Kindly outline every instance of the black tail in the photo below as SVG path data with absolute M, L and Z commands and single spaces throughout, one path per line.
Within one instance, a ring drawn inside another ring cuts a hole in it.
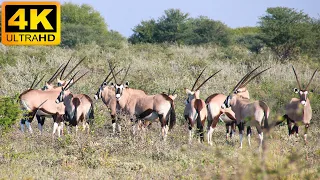
M 91 106 L 88 113 L 89 115 L 89 117 L 87 122 L 91 125 L 92 125 L 94 118 L 94 107 L 92 103 L 91 102 Z
M 201 120 L 201 116 L 200 112 L 201 110 L 199 109 L 202 109 L 202 103 L 200 99 L 199 102 L 197 98 L 195 102 L 195 107 L 197 115 L 197 120 L 196 118 L 197 124 L 197 130 L 199 133 L 200 139 L 202 143 L 204 140 L 203 126 Z
M 171 102 L 170 115 L 170 121 L 169 119 L 170 123 L 169 126 L 169 130 L 171 130 L 176 123 L 176 116 L 175 109 L 173 101 Z

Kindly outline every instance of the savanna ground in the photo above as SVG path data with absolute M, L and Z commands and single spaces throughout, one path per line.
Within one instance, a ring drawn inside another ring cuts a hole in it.
M 127 79 L 132 87 L 144 90 L 149 94 L 167 92 L 168 88 L 177 89 L 178 97 L 176 101 L 177 124 L 170 133 L 166 142 L 161 141 L 159 124 L 154 122 L 145 137 L 138 135 L 133 137 L 130 132 L 130 123 L 122 119 L 123 130 L 121 136 L 112 136 L 111 117 L 101 100 L 95 102 L 95 120 L 89 136 L 82 132 L 76 137 L 74 133 L 58 138 L 52 138 L 52 119 L 46 119 L 44 134 L 40 136 L 38 132 L 36 119 L 32 123 L 34 134 L 22 134 L 19 129 L 19 118 L 10 131 L 3 132 L 0 141 L 0 179 L 264 179 L 319 179 L 320 169 L 320 125 L 319 120 L 320 96 L 317 88 L 319 83 L 319 73 L 315 77 L 310 88 L 315 90 L 309 96 L 313 110 L 313 118 L 309 129 L 308 138 L 309 143 L 305 145 L 303 141 L 303 126 L 300 127 L 300 136 L 289 138 L 286 125 L 275 127 L 265 139 L 266 148 L 263 153 L 258 150 L 258 140 L 256 130 L 253 130 L 252 147 L 248 147 L 247 138 L 244 139 L 244 149 L 239 149 L 238 129 L 235 137 L 230 141 L 225 141 L 225 128 L 223 123 L 219 123 L 213 135 L 213 146 L 209 146 L 206 142 L 200 145 L 194 137 L 192 145 L 188 145 L 188 137 L 187 126 L 183 117 L 184 102 L 186 95 L 184 91 L 185 86 L 190 89 L 200 70 L 207 66 L 205 74 L 201 81 L 217 70 L 223 69 L 201 89 L 201 95 L 203 99 L 214 93 L 228 93 L 242 76 L 258 65 L 272 68 L 250 83 L 248 87 L 252 99 L 265 101 L 271 109 L 270 121 L 274 121 L 283 115 L 285 104 L 293 97 L 298 97 L 293 92 L 296 82 L 291 67 L 291 63 L 278 63 L 268 51 L 257 55 L 249 53 L 245 50 L 237 47 L 230 47 L 225 49 L 217 47 L 194 47 L 163 45 L 130 45 L 124 44 L 120 49 L 104 48 L 94 45 L 80 46 L 74 50 L 55 47 L 10 47 L 0 46 L 1 63 L 0 68 L 0 95 L 12 97 L 28 88 L 33 80 L 35 74 L 52 74 L 59 65 L 73 56 L 73 65 L 84 56 L 88 57 L 80 67 L 83 71 L 90 70 L 89 74 L 72 87 L 73 93 L 85 93 L 92 97 L 109 71 L 106 58 L 110 59 L 120 67 L 126 67 L 132 63 Z M 307 62 L 302 58 L 292 63 L 295 67 L 303 85 L 307 83 L 317 65 L 315 62 Z

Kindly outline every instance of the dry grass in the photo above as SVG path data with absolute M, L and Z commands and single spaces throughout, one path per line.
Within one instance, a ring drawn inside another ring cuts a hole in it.
M 264 67 L 273 67 L 249 85 L 252 98 L 266 101 L 272 110 L 270 119 L 273 120 L 284 114 L 283 106 L 295 95 L 292 91 L 296 84 L 290 64 L 281 64 L 273 60 L 272 56 L 267 52 L 258 56 L 250 54 L 241 49 L 236 49 L 228 54 L 222 49 L 218 47 L 191 47 L 138 45 L 132 46 L 126 46 L 122 49 L 102 49 L 94 44 L 73 50 L 54 47 L 1 47 L 0 52 L 16 63 L 0 66 L 0 96 L 11 96 L 21 92 L 29 87 L 36 73 L 53 72 L 61 63 L 67 61 L 72 55 L 78 60 L 87 55 L 87 61 L 81 66 L 82 72 L 90 70 L 90 74 L 73 87 L 72 91 L 78 93 L 86 93 L 92 97 L 104 77 L 108 72 L 106 57 L 110 59 L 121 67 L 132 65 L 127 79 L 134 88 L 140 88 L 151 94 L 167 91 L 169 87 L 177 88 L 178 98 L 176 103 L 179 122 L 170 133 L 167 142 L 161 142 L 159 123 L 154 123 L 145 136 L 139 135 L 133 138 L 130 133 L 130 124 L 125 120 L 121 121 L 124 127 L 121 137 L 111 135 L 111 120 L 108 112 L 101 101 L 96 102 L 95 122 L 90 135 L 80 134 L 77 138 L 73 134 L 64 136 L 60 139 L 51 137 L 52 120 L 48 118 L 45 124 L 45 132 L 41 137 L 37 133 L 36 122 L 33 122 L 34 134 L 20 134 L 17 123 L 13 130 L 0 138 L 0 179 L 213 179 L 261 179 L 266 175 L 268 179 L 319 179 L 320 149 L 320 125 L 319 120 L 320 97 L 317 92 L 310 95 L 313 109 L 313 117 L 311 126 L 309 130 L 309 145 L 304 145 L 302 137 L 288 138 L 286 126 L 276 127 L 267 138 L 265 156 L 266 174 L 263 173 L 261 166 L 261 154 L 257 148 L 258 144 L 257 133 L 253 131 L 253 145 L 250 149 L 245 139 L 244 144 L 244 149 L 238 149 L 238 135 L 230 142 L 225 141 L 225 130 L 223 124 L 219 124 L 213 135 L 214 145 L 210 147 L 207 143 L 199 144 L 195 138 L 192 145 L 187 144 L 187 128 L 182 115 L 184 106 L 185 94 L 183 88 L 191 88 L 196 76 L 202 68 L 207 67 L 205 77 L 220 69 L 224 69 L 201 89 L 201 97 L 205 98 L 209 95 L 216 92 L 227 93 L 242 76 L 250 69 L 260 64 Z M 316 65 L 300 62 L 294 64 L 303 84 L 307 83 Z M 316 88 L 320 82 L 317 75 L 310 88 Z M 230 59 L 224 58 L 231 53 L 237 58 Z M 301 126 L 300 135 L 304 131 Z

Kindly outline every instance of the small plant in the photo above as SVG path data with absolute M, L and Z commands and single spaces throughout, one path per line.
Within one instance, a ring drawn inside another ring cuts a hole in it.
M 9 130 L 15 123 L 17 119 L 21 116 L 21 111 L 17 102 L 17 96 L 13 97 L 0 97 L 0 132 Z

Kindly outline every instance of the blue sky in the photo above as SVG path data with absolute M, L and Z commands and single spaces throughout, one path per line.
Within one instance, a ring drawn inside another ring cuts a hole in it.
M 197 17 L 201 15 L 207 16 L 214 20 L 220 20 L 232 28 L 246 26 L 253 26 L 257 25 L 259 16 L 264 15 L 267 7 L 272 7 L 281 6 L 293 8 L 303 11 L 313 17 L 320 17 L 320 0 L 160 0 L 156 1 L 152 0 L 68 0 L 66 1 L 79 4 L 84 3 L 92 5 L 97 10 L 101 13 L 108 25 L 108 28 L 119 32 L 128 38 L 133 33 L 132 28 L 137 25 L 143 20 L 148 20 L 152 18 L 156 19 L 164 14 L 164 10 L 171 8 L 177 8 L 186 13 L 189 13 L 191 17 Z M 61 0 L 60 2 L 65 2 L 65 0 Z

